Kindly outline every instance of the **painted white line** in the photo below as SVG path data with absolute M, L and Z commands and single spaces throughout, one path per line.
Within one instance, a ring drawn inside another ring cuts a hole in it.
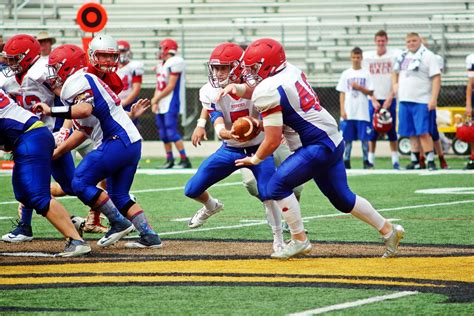
M 191 219 L 188 217 L 186 218 L 178 218 L 170 220 L 170 221 L 175 222 L 187 222 Z
M 11 253 L 0 253 L 0 256 L 9 256 L 30 257 L 55 257 L 55 255 L 46 253 L 38 252 L 13 252 Z
M 449 195 L 456 194 L 463 194 L 467 195 L 474 194 L 474 187 L 454 187 L 450 188 L 442 188 L 428 189 L 424 189 L 416 190 L 415 193 L 424 194 L 451 194 Z
M 244 227 L 247 227 L 263 225 L 267 225 L 266 221 L 263 220 L 259 222 L 226 226 L 221 226 L 205 228 L 190 229 L 178 231 L 163 232 L 159 232 L 159 236 L 174 235 L 192 233 L 206 231 L 221 230 L 236 229 Z M 474 200 L 464 200 L 466 201 L 461 201 L 438 203 L 429 204 L 406 206 L 392 208 L 378 209 L 377 212 L 387 212 L 400 210 L 432 207 L 452 205 L 461 204 L 474 203 Z M 350 214 L 338 212 L 336 213 L 320 215 L 304 217 L 302 218 L 303 222 L 307 222 L 314 219 L 325 218 L 337 217 L 344 216 L 349 216 Z
M 181 187 L 158 188 L 154 189 L 148 189 L 129 191 L 133 194 L 140 193 L 160 192 L 169 191 L 184 190 L 184 186 L 179 186 Z M 231 186 L 242 185 L 242 182 L 231 182 L 227 183 L 218 183 L 213 185 L 213 187 L 222 187 Z M 16 201 L 7 201 L 5 202 L 0 202 L 0 205 L 13 204 L 18 204 L 18 202 Z M 78 197 L 70 196 L 66 196 L 62 197 L 58 197 L 57 199 L 59 200 L 66 199 L 75 199 Z
M 371 297 L 372 298 L 358 300 L 356 301 L 339 304 L 324 307 L 305 311 L 291 314 L 287 314 L 290 316 L 302 316 L 315 315 L 324 313 L 338 310 L 342 310 L 358 306 L 360 306 L 387 300 L 400 298 L 420 293 L 416 291 L 403 291 L 396 293 L 387 295 Z
M 14 217 L 0 217 L 0 220 L 7 220 L 14 219 Z

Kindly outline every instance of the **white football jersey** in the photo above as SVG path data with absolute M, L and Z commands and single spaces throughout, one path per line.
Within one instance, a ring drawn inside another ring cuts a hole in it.
M 47 104 L 51 107 L 54 106 L 55 95 L 46 80 L 47 74 L 46 64 L 43 59 L 40 58 L 27 72 L 20 84 L 17 80 L 16 76 L 8 77 L 6 81 L 3 84 L 3 89 L 8 92 L 12 96 L 14 96 L 17 103 L 28 111 L 32 111 L 33 106 L 37 103 L 42 102 Z M 39 112 L 35 114 L 43 121 L 50 131 L 57 131 L 62 126 L 64 119 L 41 115 Z
M 220 88 L 213 88 L 209 82 L 200 88 L 199 96 L 202 106 L 210 112 L 217 111 L 221 113 L 224 120 L 225 127 L 227 130 L 231 130 L 233 122 L 237 120 L 239 117 L 250 116 L 259 119 L 259 113 L 251 100 L 239 98 L 238 100 L 228 95 L 224 97 L 218 102 L 215 101 L 216 95 Z M 261 133 L 256 137 L 246 142 L 241 142 L 232 139 L 226 140 L 222 141 L 229 146 L 241 148 L 259 145 L 263 140 L 265 134 Z
M 327 110 L 320 106 L 318 97 L 306 79 L 306 75 L 301 70 L 287 62 L 287 67 L 276 75 L 264 79 L 255 89 L 252 95 L 252 99 L 257 109 L 264 117 L 269 113 L 280 110 L 283 116 L 284 134 L 290 148 L 293 151 L 302 146 L 322 143 L 333 150 L 342 142 L 342 137 L 338 130 L 338 126 L 335 120 Z
M 412 102 L 416 103 L 427 104 L 431 98 L 432 86 L 432 77 L 440 74 L 440 69 L 438 61 L 432 51 L 426 50 L 421 57 L 420 64 L 417 70 L 409 70 L 408 67 L 416 55 L 411 52 L 407 53 L 400 66 L 399 77 L 398 82 L 399 86 L 398 91 L 398 97 L 399 101 Z
M 84 133 L 88 138 L 92 140 L 94 144 L 93 149 L 95 149 L 102 144 L 103 137 L 103 133 L 99 121 L 95 116 L 91 115 L 89 117 L 81 119 L 72 119 L 74 128 Z
M 125 65 L 117 70 L 117 73 L 122 80 L 123 85 L 123 89 L 118 96 L 122 100 L 126 99 L 130 94 L 132 90 L 133 83 L 142 83 L 142 77 L 144 73 L 144 66 L 142 62 L 136 61 L 131 61 Z
M 474 78 L 474 54 L 471 54 L 466 57 L 466 65 L 467 73 L 469 78 Z
M 157 84 L 156 89 L 159 91 L 163 91 L 168 84 L 169 80 L 171 74 L 178 75 L 178 79 L 174 90 L 161 100 L 158 105 L 160 114 L 171 112 L 178 113 L 176 112 L 182 113 L 185 105 L 185 68 L 186 68 L 184 60 L 178 56 L 172 56 L 163 63 L 159 63 L 156 69 L 156 76 Z
M 141 136 L 136 127 L 131 120 L 120 104 L 120 100 L 116 94 L 101 80 L 93 74 L 88 73 L 83 69 L 75 73 L 68 78 L 64 84 L 61 93 L 61 100 L 66 104 L 73 105 L 77 103 L 84 102 L 92 104 L 93 108 L 92 115 L 96 117 L 100 123 L 104 139 L 108 139 L 117 136 L 127 145 L 141 140 Z
M 397 58 L 401 52 L 400 50 L 390 49 L 383 55 L 379 56 L 376 51 L 368 51 L 363 53 L 363 57 L 362 66 L 364 69 L 369 71 L 372 77 L 372 81 L 374 90 L 374 96 L 379 100 L 386 100 L 389 96 L 392 89 L 392 81 L 391 81 L 393 66 Z
M 362 92 L 352 88 L 352 83 L 356 83 L 371 91 L 374 90 L 370 73 L 364 69 L 355 70 L 350 68 L 343 72 L 336 88 L 338 92 L 342 92 L 345 94 L 344 107 L 348 120 L 370 121 L 368 101 L 367 96 Z

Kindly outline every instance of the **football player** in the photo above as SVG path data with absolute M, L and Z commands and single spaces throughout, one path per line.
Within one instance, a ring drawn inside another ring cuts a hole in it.
M 51 157 L 55 144 L 53 136 L 43 122 L 34 114 L 20 107 L 0 88 L 0 148 L 9 151 L 13 151 L 14 166 L 12 176 L 12 181 L 15 198 L 28 208 L 35 209 L 37 213 L 47 218 L 60 233 L 68 240 L 65 250 L 57 256 L 70 257 L 84 255 L 91 251 L 90 246 L 85 243 L 73 225 L 65 208 L 57 201 L 51 198 L 50 191 L 51 163 Z
M 123 90 L 118 95 L 121 100 L 121 104 L 128 113 L 132 105 L 138 100 L 138 96 L 140 92 L 142 83 L 142 77 L 144 73 L 144 66 L 142 62 L 134 61 L 130 60 L 132 53 L 130 49 L 130 45 L 127 41 L 119 40 L 118 42 L 119 58 L 117 73 L 122 80 L 123 86 Z
M 56 96 L 53 86 L 52 88 L 46 79 L 47 75 L 47 69 L 43 60 L 40 60 L 40 44 L 34 37 L 24 34 L 19 34 L 14 36 L 5 44 L 2 54 L 5 58 L 9 67 L 2 70 L 7 78 L 3 85 L 3 89 L 11 95 L 15 97 L 18 104 L 27 110 L 32 111 L 34 104 L 41 102 L 48 103 L 51 107 L 59 104 L 55 102 Z M 52 167 L 52 173 L 53 177 L 61 186 L 64 192 L 69 195 L 74 195 L 71 185 L 73 175 L 75 167 L 72 155 L 68 154 L 53 162 Z M 33 237 L 31 223 L 32 219 L 33 209 L 20 206 L 20 220 L 14 230 L 7 234 L 2 236 L 2 240 L 8 242 L 18 242 L 31 241 Z M 41 120 L 54 135 L 57 144 L 69 135 L 69 130 L 63 127 L 64 119 L 49 117 L 36 113 Z
M 222 141 L 222 146 L 214 153 L 209 156 L 199 167 L 196 173 L 187 183 L 185 187 L 185 196 L 204 204 L 188 222 L 189 228 L 196 228 L 204 224 L 209 217 L 221 211 L 224 206 L 221 202 L 211 196 L 207 191 L 209 187 L 230 175 L 240 167 L 235 166 L 234 161 L 253 154 L 265 136 L 261 133 L 251 140 L 240 142 L 233 134 L 232 124 L 240 117 L 250 116 L 258 120 L 258 113 L 251 100 L 246 100 L 232 96 L 227 96 L 215 103 L 215 97 L 218 91 L 232 82 L 240 82 L 240 73 L 239 60 L 243 52 L 241 47 L 232 43 L 222 43 L 215 48 L 211 54 L 208 65 L 209 81 L 200 90 L 200 101 L 209 114 L 217 135 Z M 260 199 L 263 203 L 268 221 L 273 233 L 273 247 L 275 253 L 281 250 L 284 244 L 279 210 L 274 201 L 269 198 L 266 190 L 268 181 L 275 172 L 273 156 L 269 155 L 260 165 L 249 168 L 257 179 L 258 190 Z
M 186 154 L 185 148 L 181 136 L 178 131 L 178 124 L 179 114 L 185 105 L 184 91 L 185 87 L 185 62 L 181 57 L 177 56 L 178 45 L 173 39 L 165 39 L 160 42 L 160 51 L 159 58 L 161 61 L 156 69 L 157 83 L 154 95 L 151 101 L 152 105 L 152 110 L 156 115 L 156 123 L 160 137 L 163 142 L 166 153 L 166 161 L 162 168 L 171 168 L 175 165 L 172 150 L 172 143 L 174 143 L 180 154 L 181 159 L 177 167 L 182 168 L 192 168 L 191 164 Z
M 140 234 L 140 240 L 124 244 L 126 248 L 161 248 L 162 244 L 159 237 L 149 224 L 141 207 L 131 199 L 129 192 L 141 155 L 141 136 L 137 129 L 120 104 L 120 100 L 110 87 L 93 74 L 86 72 L 81 66 L 85 58 L 84 51 L 75 45 L 62 45 L 53 51 L 49 60 L 49 67 L 55 75 L 50 78 L 55 86 L 62 87 L 61 94 L 62 103 L 68 104 L 60 109 L 40 103 L 35 106 L 35 110 L 40 110 L 45 115 L 70 119 L 84 119 L 92 115 L 96 117 L 100 124 L 103 134 L 102 144 L 95 150 L 86 155 L 76 168 L 72 184 L 74 191 L 83 202 L 95 209 L 99 209 L 108 219 L 111 225 L 110 230 L 97 243 L 101 248 L 113 244 L 132 231 L 134 226 Z M 100 67 L 113 68 L 113 58 L 105 52 L 95 51 L 93 56 Z M 107 193 L 95 185 L 100 181 L 107 178 Z M 116 49 L 116 42 L 110 42 L 110 50 Z
M 257 166 L 278 147 L 283 133 L 291 149 L 296 151 L 282 163 L 268 184 L 267 188 L 269 196 L 277 202 L 291 230 L 292 240 L 279 252 L 272 257 L 285 259 L 307 251 L 312 246 L 304 233 L 299 203 L 293 197 L 292 188 L 313 179 L 322 192 L 339 211 L 351 214 L 377 229 L 383 237 L 386 247 L 383 257 L 392 257 L 397 253 L 399 242 L 404 234 L 403 226 L 392 224 L 380 215 L 367 200 L 354 194 L 348 186 L 346 172 L 343 161 L 344 145 L 335 120 L 321 105 L 317 96 L 301 70 L 286 61 L 284 49 L 280 43 L 272 39 L 264 38 L 255 41 L 249 45 L 242 58 L 243 75 L 247 84 L 231 84 L 218 94 L 218 100 L 231 93 L 243 97 L 250 97 L 262 116 L 265 136 L 254 156 L 236 160 L 236 166 Z

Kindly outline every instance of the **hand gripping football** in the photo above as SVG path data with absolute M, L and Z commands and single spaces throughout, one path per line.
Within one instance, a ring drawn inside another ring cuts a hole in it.
M 248 116 L 244 116 L 246 117 L 241 117 L 234 121 L 232 129 L 233 130 L 232 134 L 237 137 L 237 141 L 243 142 L 248 141 L 254 138 L 260 133 L 261 129 L 261 123 L 258 119 Z

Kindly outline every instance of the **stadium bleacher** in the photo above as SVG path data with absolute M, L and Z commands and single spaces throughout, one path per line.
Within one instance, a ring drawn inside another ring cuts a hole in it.
M 198 87 L 207 79 L 205 63 L 212 48 L 219 42 L 230 41 L 244 44 L 261 37 L 273 37 L 285 45 L 289 61 L 305 69 L 313 83 L 325 86 L 334 85 L 341 71 L 349 66 L 348 54 L 351 48 L 358 45 L 363 49 L 373 49 L 373 34 L 380 29 L 388 30 L 391 47 L 404 48 L 404 34 L 410 31 L 416 31 L 429 39 L 431 49 L 443 56 L 446 62 L 446 72 L 442 80 L 448 83 L 464 80 L 464 60 L 466 55 L 473 51 L 474 17 L 473 11 L 474 1 L 462 0 L 440 1 L 415 0 L 359 1 L 337 0 L 330 3 L 305 0 L 280 2 L 275 0 L 259 1 L 248 0 L 229 3 L 215 0 L 179 0 L 175 1 L 131 0 L 101 0 L 108 13 L 108 23 L 105 31 L 118 39 L 125 39 L 131 43 L 135 58 L 144 61 L 146 69 L 144 84 L 149 87 L 154 86 L 154 74 L 152 68 L 156 63 L 157 44 L 165 37 L 173 37 L 180 45 L 181 53 L 188 63 L 187 69 L 189 86 Z M 67 43 L 81 44 L 82 33 L 75 24 L 76 11 L 84 2 L 79 0 L 31 0 L 15 14 L 12 0 L 0 5 L 0 31 L 6 38 L 18 32 L 35 33 L 44 28 L 58 38 L 58 44 Z

